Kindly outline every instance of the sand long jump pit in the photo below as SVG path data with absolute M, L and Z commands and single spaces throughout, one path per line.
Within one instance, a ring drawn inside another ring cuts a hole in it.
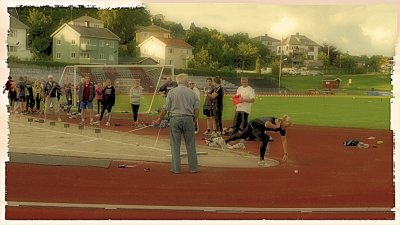
M 133 161 L 162 162 L 169 163 L 171 159 L 170 147 L 169 140 L 159 138 L 159 129 L 149 128 L 143 129 L 154 129 L 154 135 L 140 135 L 140 131 L 132 133 L 127 132 L 115 131 L 95 126 L 81 126 L 74 124 L 49 120 L 45 121 L 23 115 L 15 114 L 10 114 L 9 121 L 9 149 L 8 154 L 11 162 L 33 163 L 51 165 L 67 165 L 108 167 L 112 160 L 119 161 Z M 223 151 L 219 148 L 214 148 L 203 145 L 197 144 L 198 162 L 200 166 L 215 167 L 223 167 L 248 168 L 257 167 L 257 156 L 242 151 L 232 150 Z M 186 149 L 183 142 L 181 148 L 181 154 L 182 164 L 187 164 Z M 277 166 L 279 162 L 272 159 L 266 159 L 266 166 Z

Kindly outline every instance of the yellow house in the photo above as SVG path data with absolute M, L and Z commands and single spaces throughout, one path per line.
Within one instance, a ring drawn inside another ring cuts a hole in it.
M 162 38 L 171 38 L 171 31 L 155 25 L 151 25 L 149 26 L 143 27 L 137 30 L 135 34 L 136 36 L 136 45 L 138 45 L 147 39 L 152 36 Z
M 168 38 L 164 38 L 151 36 L 137 46 L 140 48 L 140 57 L 150 57 L 157 61 L 161 65 L 174 65 L 175 68 L 187 68 L 187 64 L 190 59 L 193 58 L 193 52 L 192 54 L 193 47 L 189 44 L 183 40 L 179 39 Z

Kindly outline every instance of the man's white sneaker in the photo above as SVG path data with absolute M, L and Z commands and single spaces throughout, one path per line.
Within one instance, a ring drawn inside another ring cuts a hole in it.
M 108 122 L 104 125 L 109 126 L 110 126 L 110 123 Z
M 100 125 L 100 121 L 96 121 L 91 124 L 93 125 Z

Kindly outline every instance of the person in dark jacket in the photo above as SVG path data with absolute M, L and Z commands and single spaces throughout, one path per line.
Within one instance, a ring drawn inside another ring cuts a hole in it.
M 110 79 L 107 79 L 106 84 L 106 85 L 103 89 L 101 95 L 102 93 L 102 103 L 103 107 L 101 111 L 100 117 L 98 121 L 94 122 L 94 124 L 99 125 L 100 125 L 101 120 L 102 121 L 105 110 L 107 110 L 108 114 L 108 119 L 105 125 L 108 126 L 110 126 L 110 122 L 112 113 L 111 112 L 113 107 L 115 103 L 115 89 L 113 85 L 112 84 Z
M 84 124 L 85 120 L 85 112 L 88 112 L 89 114 L 90 121 L 90 125 L 93 125 L 93 100 L 95 96 L 95 88 L 94 84 L 90 81 L 90 76 L 85 76 L 84 82 L 80 84 L 79 91 L 79 98 L 81 113 L 81 125 Z

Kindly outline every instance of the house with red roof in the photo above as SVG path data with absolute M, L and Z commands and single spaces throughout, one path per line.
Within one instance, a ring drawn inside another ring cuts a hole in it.
M 138 46 L 140 49 L 140 57 L 150 57 L 157 61 L 161 65 L 174 65 L 175 68 L 187 68 L 187 64 L 189 60 L 193 58 L 193 47 L 189 44 L 183 40 L 179 39 L 160 37 L 151 36 L 139 44 Z

